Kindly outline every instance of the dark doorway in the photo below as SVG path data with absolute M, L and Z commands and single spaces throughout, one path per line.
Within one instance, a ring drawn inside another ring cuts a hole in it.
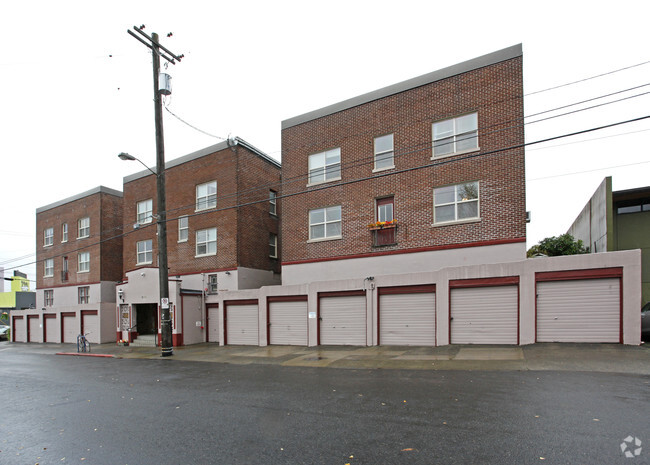
M 158 330 L 157 321 L 157 304 L 135 304 L 136 314 L 136 318 L 137 326 L 136 330 L 139 335 L 157 334 Z

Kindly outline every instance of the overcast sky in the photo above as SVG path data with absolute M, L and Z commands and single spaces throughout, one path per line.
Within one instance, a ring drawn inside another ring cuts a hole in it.
M 238 136 L 280 160 L 281 120 L 519 43 L 524 51 L 524 89 L 526 94 L 649 61 L 650 55 L 646 2 L 549 1 L 545 2 L 500 1 L 454 2 L 422 1 L 245 1 L 229 2 L 167 1 L 55 2 L 38 0 L 5 4 L 0 19 L 0 80 L 2 95 L 0 106 L 0 146 L 3 194 L 0 206 L 0 267 L 17 267 L 35 281 L 35 246 L 35 209 L 100 185 L 122 190 L 122 177 L 140 170 L 139 165 L 116 158 L 124 150 L 155 166 L 155 152 L 151 58 L 149 50 L 126 33 L 127 29 L 145 23 L 147 33 L 158 32 L 164 45 L 185 58 L 167 71 L 172 75 L 173 93 L 166 103 L 172 112 L 198 128 L 218 137 Z M 605 176 L 612 175 L 614 191 L 650 185 L 650 119 L 526 148 L 527 208 L 533 215 L 527 231 L 528 247 L 545 237 L 564 233 Z M 534 141 L 650 115 L 650 95 L 634 96 L 650 91 L 647 86 L 526 120 L 526 141 Z M 650 83 L 650 63 L 555 90 L 525 96 L 526 116 Z M 192 129 L 165 112 L 164 123 L 166 160 L 170 160 L 221 141 Z M 537 119 L 627 97 L 624 101 L 535 123 Z

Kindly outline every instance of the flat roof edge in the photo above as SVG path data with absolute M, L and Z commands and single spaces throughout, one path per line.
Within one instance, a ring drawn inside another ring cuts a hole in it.
M 123 197 L 123 192 L 103 186 L 99 186 L 89 190 L 72 196 L 55 202 L 53 203 L 36 209 L 37 214 L 57 207 L 89 196 L 94 194 L 101 193 L 112 195 L 119 197 Z
M 326 116 L 386 97 L 441 80 L 453 76 L 511 59 L 522 56 L 522 44 L 518 44 L 444 68 L 361 95 L 282 121 L 282 130 L 322 117 Z

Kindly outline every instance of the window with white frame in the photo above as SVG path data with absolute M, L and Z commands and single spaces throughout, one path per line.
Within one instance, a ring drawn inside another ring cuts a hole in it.
M 67 242 L 68 240 L 68 225 L 67 223 L 63 223 L 62 226 L 62 238 L 61 242 Z
M 211 208 L 215 208 L 217 204 L 217 181 L 212 181 L 207 183 L 201 184 L 196 186 L 196 210 L 202 210 Z
M 212 294 L 217 293 L 218 289 L 217 277 L 216 273 L 208 276 L 208 292 Z
M 89 286 L 83 286 L 78 288 L 78 304 L 88 304 L 89 302 Z
M 88 252 L 80 252 L 78 255 L 78 272 L 88 272 L 90 268 L 90 253 Z
M 84 238 L 89 237 L 90 233 L 90 219 L 89 217 L 85 217 L 78 220 L 78 239 L 80 238 Z
M 44 277 L 53 277 L 54 275 L 54 259 L 45 259 L 44 264 Z
M 309 176 L 309 184 L 319 183 L 341 179 L 341 161 L 340 148 L 336 148 L 330 150 L 310 155 L 308 160 Z
M 341 206 L 332 206 L 332 207 L 310 210 L 309 213 L 309 239 L 312 240 L 340 238 L 342 234 L 341 219 Z
M 141 201 L 137 203 L 137 216 L 136 220 L 138 224 L 144 224 L 152 222 L 152 199 L 146 199 L 148 200 Z
M 137 261 L 136 265 L 145 264 L 152 264 L 152 241 L 150 238 L 149 240 L 139 241 L 136 243 Z
M 217 251 L 217 227 L 196 231 L 196 256 L 216 255 Z
M 55 228 L 51 227 L 50 228 L 46 228 L 44 231 L 44 245 L 45 247 L 54 245 L 53 244 L 53 239 L 54 229 Z
M 50 289 L 51 290 L 44 290 L 44 305 L 48 307 L 49 307 L 53 306 L 54 296 L 54 290 Z
M 471 182 L 455 185 L 442 187 L 434 189 L 434 223 L 446 223 L 479 218 L 479 182 Z
M 269 194 L 270 213 L 274 215 L 277 215 L 277 192 L 271 190 L 270 189 Z
M 478 120 L 477 113 L 470 114 L 433 123 L 433 156 L 437 157 L 478 150 Z
M 271 233 L 269 235 L 269 250 L 270 248 L 269 256 L 272 258 L 277 258 L 278 256 L 278 238 L 277 234 Z
M 188 223 L 188 216 L 178 217 L 178 242 L 186 242 L 188 239 L 189 226 Z
M 394 167 L 394 153 L 393 134 L 388 134 L 374 139 L 374 158 L 375 170 L 380 170 Z

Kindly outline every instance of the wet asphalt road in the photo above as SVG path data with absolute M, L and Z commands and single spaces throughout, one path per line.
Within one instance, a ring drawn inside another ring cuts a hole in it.
M 487 371 L 416 371 L 331 369 L 148 360 L 114 359 L 12 353 L 0 352 L 0 387 L 4 400 L 0 420 L 0 464 L 129 464 L 491 464 L 629 464 L 650 463 L 650 376 L 604 373 Z M 630 434 L 644 442 L 640 456 L 626 460 L 619 445 Z

